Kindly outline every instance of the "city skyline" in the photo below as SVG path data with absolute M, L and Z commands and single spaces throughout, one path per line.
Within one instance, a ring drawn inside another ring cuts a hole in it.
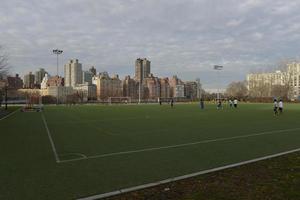
M 63 66 L 70 58 L 77 58 L 84 64 L 83 68 L 86 69 L 90 66 L 95 66 L 98 71 L 107 71 L 113 74 L 118 74 L 122 77 L 134 74 L 134 59 L 138 57 L 151 59 L 153 73 L 162 77 L 169 77 L 175 74 L 186 80 L 193 80 L 200 76 L 204 88 L 212 89 L 217 87 L 215 73 L 212 68 L 216 64 L 224 65 L 224 71 L 219 84 L 224 88 L 233 80 L 244 80 L 250 71 L 261 69 L 272 68 L 283 59 L 298 57 L 300 37 L 298 33 L 300 28 L 298 24 L 300 17 L 297 11 L 300 2 L 288 2 L 281 0 L 272 1 L 268 0 L 262 1 L 249 0 L 241 2 L 231 1 L 142 1 L 72 1 L 67 0 L 58 2 L 29 0 L 31 1 L 4 0 L 0 9 L 0 27 L 2 31 L 0 38 L 9 56 L 12 74 L 18 73 L 22 76 L 30 71 L 34 72 L 38 68 L 43 67 L 51 74 L 56 74 L 56 64 L 55 55 L 52 55 L 52 49 L 59 48 L 65 51 L 60 57 L 60 75 L 63 75 Z

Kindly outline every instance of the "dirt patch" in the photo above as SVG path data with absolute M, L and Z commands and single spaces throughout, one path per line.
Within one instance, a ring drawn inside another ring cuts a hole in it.
M 146 189 L 128 193 L 108 198 L 105 200 L 242 200 L 300 200 L 300 153 L 293 153 L 288 155 L 283 156 L 246 165 L 220 171 L 196 177 L 174 182 Z

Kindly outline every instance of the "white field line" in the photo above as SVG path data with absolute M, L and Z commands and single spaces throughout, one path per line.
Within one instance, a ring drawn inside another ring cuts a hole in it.
M 281 130 L 269 131 L 251 134 L 245 135 L 235 136 L 231 137 L 221 138 L 206 140 L 199 141 L 174 145 L 165 146 L 149 148 L 135 150 L 118 152 L 112 153 L 103 154 L 91 156 L 87 156 L 84 158 L 77 158 L 65 160 L 61 160 L 60 163 L 64 163 L 69 162 L 82 160 L 99 158 L 115 156 L 120 155 L 137 153 L 155 151 L 165 149 L 177 148 L 195 145 L 215 142 L 232 140 L 237 139 L 253 137 L 257 136 L 273 134 L 278 133 L 282 133 L 292 131 L 300 130 L 300 128 L 294 128 L 292 129 L 285 129 Z
M 14 114 L 20 110 L 20 108 L 16 110 L 7 115 L 0 119 L 0 121 L 5 119 L 9 117 Z
M 73 156 L 71 155 L 75 156 L 79 156 L 84 158 L 88 157 L 87 156 L 81 153 L 67 153 L 63 154 L 59 154 L 60 157 L 67 156 Z
M 149 119 L 149 117 L 147 116 L 143 117 L 132 117 L 122 118 L 106 119 L 101 120 L 97 119 L 86 120 L 82 121 L 59 121 L 53 122 L 51 123 L 58 124 L 62 124 L 60 123 L 66 124 L 64 123 L 76 124 L 80 123 L 95 122 L 102 122 L 119 121 L 126 121 L 130 120 L 145 119 Z M 77 118 L 80 120 L 82 119 Z
M 155 182 L 146 184 L 118 190 L 106 193 L 91 196 L 82 198 L 77 199 L 79 200 L 93 200 L 105 198 L 126 193 L 133 191 L 139 190 L 164 184 L 171 182 L 185 179 L 190 178 L 201 175 L 218 171 L 230 168 L 238 167 L 239 166 L 248 164 L 276 157 L 300 151 L 300 147 L 296 149 L 275 154 L 257 158 L 232 164 L 219 167 L 211 169 L 201 171 L 185 175 L 167 179 L 160 181 Z
M 59 163 L 60 161 L 59 157 L 57 153 L 56 148 L 54 143 L 50 132 L 44 115 L 42 112 L 42 117 L 47 133 L 49 139 L 54 155 L 56 162 Z

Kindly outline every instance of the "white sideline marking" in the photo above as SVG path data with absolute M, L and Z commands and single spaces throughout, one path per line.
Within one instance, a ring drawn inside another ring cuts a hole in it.
M 47 124 L 44 114 L 42 112 L 42 117 L 47 133 L 49 139 L 54 155 L 56 162 L 59 163 L 60 161 L 56 150 L 55 145 L 53 141 L 52 137 Z
M 219 167 L 211 169 L 201 171 L 185 175 L 167 179 L 160 181 L 155 182 L 141 185 L 122 189 L 106 193 L 91 196 L 77 199 L 78 200 L 92 200 L 101 199 L 129 192 L 147 188 L 152 187 L 171 182 L 185 179 L 190 178 L 201 175 L 218 171 L 230 168 L 238 167 L 239 166 L 248 164 L 264 160 L 292 153 L 300 151 L 300 147 L 296 149 L 279 153 L 262 157 L 236 163 Z
M 5 119 L 9 117 L 14 114 L 20 110 L 20 108 L 18 108 L 18 109 L 14 111 L 0 119 L 0 121 Z
M 66 153 L 64 154 L 60 154 L 58 155 L 62 157 L 65 156 L 73 155 L 85 158 L 88 157 L 84 154 L 80 153 Z
M 285 129 L 281 130 L 269 131 L 252 134 L 236 136 L 231 137 L 221 138 L 206 140 L 199 141 L 188 143 L 174 145 L 157 147 L 142 149 L 127 151 L 111 153 L 96 155 L 92 156 L 88 156 L 85 158 L 77 158 L 65 160 L 61 160 L 60 163 L 70 162 L 75 161 L 98 158 L 109 157 L 119 155 L 130 154 L 144 152 L 154 151 L 164 149 L 178 148 L 181 147 L 196 145 L 201 144 L 215 142 L 231 140 L 237 139 L 246 138 L 257 136 L 266 135 L 277 133 L 282 133 L 290 131 L 300 130 L 300 128 L 295 128 L 291 129 Z

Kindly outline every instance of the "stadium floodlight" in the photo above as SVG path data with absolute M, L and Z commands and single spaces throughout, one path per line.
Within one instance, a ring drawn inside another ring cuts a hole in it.
M 223 68 L 223 66 L 218 65 L 214 65 L 214 69 L 217 70 L 222 70 Z
M 57 99 L 56 97 L 57 101 L 57 105 L 59 101 L 59 99 L 58 101 L 59 97 L 59 93 L 58 89 L 59 91 L 58 85 L 59 71 L 58 56 L 63 53 L 63 50 L 55 49 L 54 48 L 53 53 L 57 55 L 57 79 L 56 83 L 57 89 Z
M 53 53 L 57 55 L 57 77 L 58 75 L 58 56 L 63 53 L 63 50 L 55 49 L 54 48 Z
M 218 82 L 220 79 L 220 72 L 223 68 L 223 66 L 219 65 L 214 65 L 214 70 L 217 70 L 218 72 Z M 220 89 L 218 85 L 217 92 L 217 100 L 220 100 Z

